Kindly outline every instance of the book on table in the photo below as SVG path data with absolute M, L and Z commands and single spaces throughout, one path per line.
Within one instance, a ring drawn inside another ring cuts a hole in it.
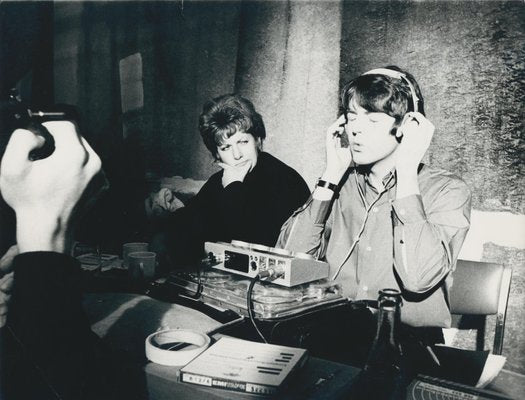
M 292 373 L 304 365 L 308 357 L 308 352 L 304 349 L 255 342 L 227 337 L 223 337 L 213 345 L 194 359 L 180 370 L 180 381 L 188 383 L 243 392 L 263 394 L 274 394 L 283 386 Z

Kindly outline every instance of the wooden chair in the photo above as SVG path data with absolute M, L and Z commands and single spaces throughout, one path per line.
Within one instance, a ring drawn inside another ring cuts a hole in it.
M 461 316 L 458 329 L 478 327 L 476 342 L 477 350 L 484 350 L 484 336 L 486 319 L 486 315 L 496 315 L 495 337 L 492 352 L 494 354 L 501 355 L 503 347 L 504 332 L 507 306 L 512 275 L 512 268 L 499 264 L 462 260 L 458 260 L 456 269 L 453 273 L 453 283 L 449 293 L 449 301 L 451 314 Z

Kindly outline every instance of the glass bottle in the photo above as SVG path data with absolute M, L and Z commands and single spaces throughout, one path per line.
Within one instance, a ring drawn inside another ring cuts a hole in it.
M 397 330 L 399 329 L 400 319 L 401 293 L 395 289 L 384 289 L 379 292 L 378 304 L 379 308 L 376 334 L 364 368 L 352 383 L 346 398 L 354 400 L 390 400 L 405 399 L 406 393 L 407 378 L 402 349 L 397 337 Z

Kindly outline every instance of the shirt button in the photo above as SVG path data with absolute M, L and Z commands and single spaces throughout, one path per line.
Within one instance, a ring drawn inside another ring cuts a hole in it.
M 368 286 L 363 286 L 362 289 L 363 291 L 367 292 L 368 290 Z
M 371 246 L 367 246 L 366 249 L 367 251 L 371 251 L 372 250 Z
M 378 211 L 378 208 L 377 207 L 373 207 L 372 211 L 375 213 L 379 212 Z

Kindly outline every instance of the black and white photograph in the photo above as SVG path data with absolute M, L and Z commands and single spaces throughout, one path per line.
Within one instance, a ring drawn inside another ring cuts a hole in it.
M 231 400 L 414 400 L 439 399 L 522 400 L 525 390 L 525 0 L 0 0 L 0 400 Z

